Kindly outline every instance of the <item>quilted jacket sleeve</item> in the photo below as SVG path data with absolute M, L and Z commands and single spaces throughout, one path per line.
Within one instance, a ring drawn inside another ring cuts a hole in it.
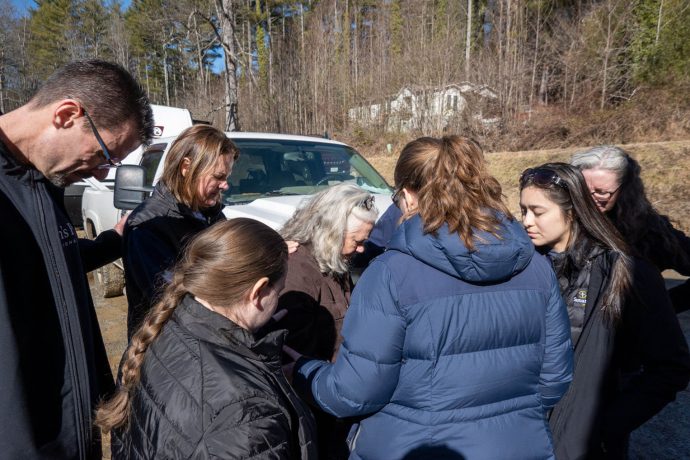
M 566 307 L 562 298 L 555 274 L 551 273 L 551 286 L 547 301 L 547 306 L 545 324 L 545 342 L 544 357 L 540 377 L 540 384 L 539 389 L 545 410 L 553 408 L 567 390 L 572 380 L 573 366 L 573 358 L 570 327 L 570 323 Z
M 250 458 L 255 459 L 272 458 L 291 458 L 291 430 L 288 416 L 276 401 L 259 396 L 239 401 L 224 408 L 215 416 L 212 423 L 205 430 L 202 438 L 192 458 Z
M 294 382 L 295 387 L 303 394 L 309 394 L 326 411 L 339 417 L 343 417 L 368 414 L 379 410 L 389 402 L 398 382 L 407 323 L 398 308 L 390 272 L 385 264 L 375 260 L 359 281 L 353 293 L 351 304 L 344 321 L 343 334 L 344 340 L 334 364 L 315 360 L 301 360 L 296 364 Z

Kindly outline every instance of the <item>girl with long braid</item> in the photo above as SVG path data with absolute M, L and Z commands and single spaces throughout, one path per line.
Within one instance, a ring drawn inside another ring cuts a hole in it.
M 112 459 L 177 458 L 315 458 L 314 422 L 308 409 L 293 392 L 281 370 L 281 350 L 284 331 L 277 331 L 258 338 L 254 333 L 270 319 L 277 306 L 278 296 L 284 284 L 287 265 L 287 247 L 280 235 L 262 223 L 251 219 L 235 219 L 215 224 L 195 237 L 189 244 L 173 272 L 172 281 L 133 337 L 122 361 L 120 383 L 115 395 L 99 407 L 95 422 L 102 431 L 112 433 Z

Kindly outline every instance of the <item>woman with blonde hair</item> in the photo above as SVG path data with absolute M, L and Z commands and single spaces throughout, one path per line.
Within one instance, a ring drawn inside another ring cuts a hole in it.
M 521 225 L 513 219 L 503 202 L 499 183 L 489 174 L 480 145 L 466 137 L 450 136 L 439 138 L 422 137 L 404 146 L 395 168 L 395 203 L 402 209 L 403 219 L 384 253 L 365 270 L 354 290 L 342 331 L 344 340 L 334 363 L 306 358 L 290 350 L 295 361 L 293 383 L 306 397 L 312 397 L 323 410 L 340 417 L 359 416 L 363 420 L 350 432 L 350 458 L 387 459 L 422 458 L 485 458 L 550 458 L 553 454 L 546 413 L 566 391 L 571 378 L 572 360 L 568 320 L 553 271 L 544 258 L 536 253 Z
M 173 143 L 165 159 L 163 174 L 150 197 L 133 211 L 126 224 L 124 235 L 124 253 L 123 258 L 128 304 L 127 331 L 130 338 L 152 305 L 157 291 L 166 281 L 165 272 L 174 265 L 186 242 L 200 231 L 225 218 L 222 212 L 221 193 L 229 188 L 227 179 L 231 172 L 233 164 L 239 155 L 238 149 L 224 133 L 208 125 L 197 125 L 184 130 Z
M 266 225 L 252 219 L 240 218 L 215 224 L 197 235 L 187 246 L 161 298 L 132 338 L 121 364 L 121 377 L 116 394 L 99 407 L 95 423 L 105 432 L 112 432 L 112 459 L 189 458 L 256 458 L 307 459 L 316 457 L 313 439 L 315 428 L 309 410 L 294 393 L 283 375 L 280 360 L 283 332 L 275 332 L 259 338 L 255 333 L 274 313 L 287 268 L 287 247 L 280 235 Z

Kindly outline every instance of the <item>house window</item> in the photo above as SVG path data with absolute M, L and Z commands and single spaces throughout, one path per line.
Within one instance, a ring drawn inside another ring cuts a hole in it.
M 454 96 L 453 97 L 453 104 L 452 102 L 453 111 L 457 111 L 458 109 L 458 96 L 456 95 Z

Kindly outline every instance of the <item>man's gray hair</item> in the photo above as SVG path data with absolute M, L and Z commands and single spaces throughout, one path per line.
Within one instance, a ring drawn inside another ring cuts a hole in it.
M 374 204 L 373 195 L 355 185 L 349 184 L 340 184 L 331 187 L 317 194 L 297 210 L 291 219 L 287 221 L 281 231 L 282 236 L 287 240 L 296 241 L 301 244 L 311 243 L 314 256 L 322 273 L 331 274 L 345 274 L 348 270 L 348 264 L 341 254 L 346 232 L 354 231 L 364 223 L 374 223 L 378 216 L 378 211 Z
M 622 183 L 628 167 L 628 156 L 625 151 L 618 147 L 609 145 L 602 145 L 574 154 L 570 161 L 571 165 L 578 167 L 580 170 L 595 169 L 604 169 L 615 173 L 619 183 Z

